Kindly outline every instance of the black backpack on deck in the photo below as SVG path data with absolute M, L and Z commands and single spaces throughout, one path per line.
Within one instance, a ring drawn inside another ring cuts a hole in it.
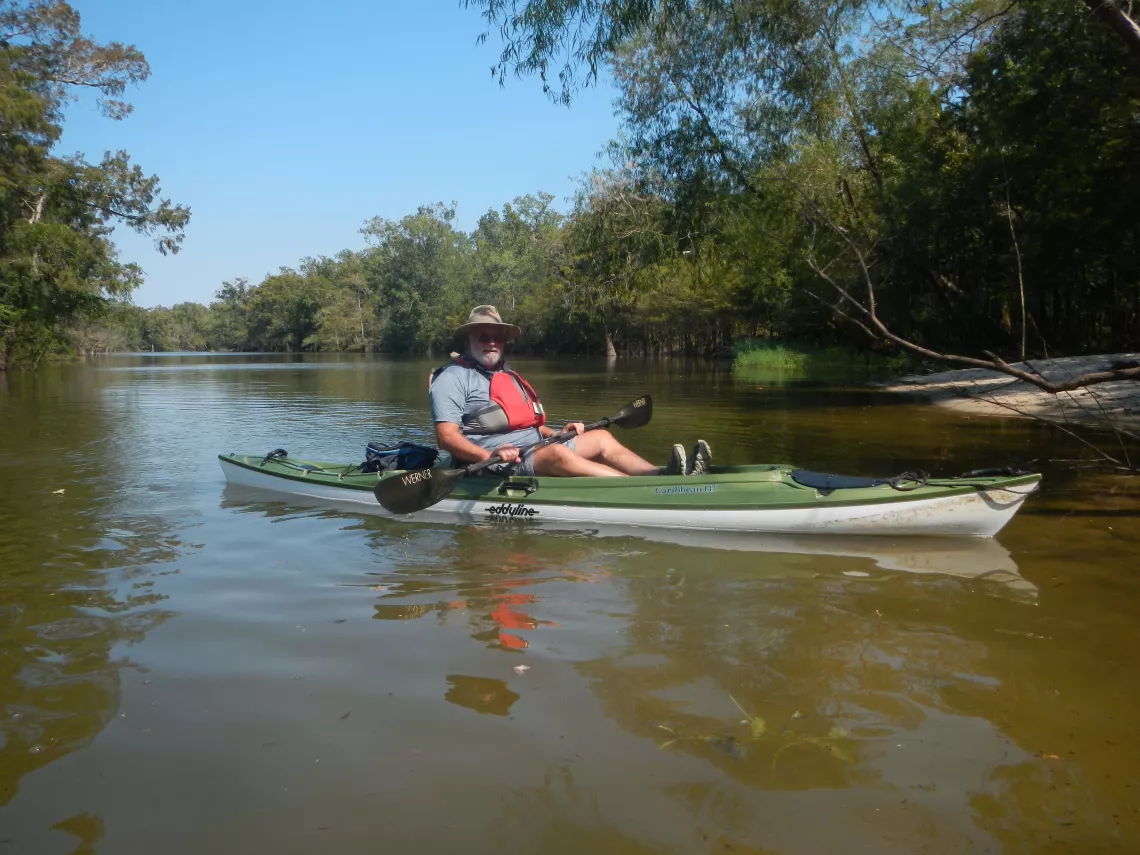
M 366 473 L 398 470 L 411 470 L 431 467 L 439 457 L 439 451 L 434 448 L 405 441 L 393 446 L 387 446 L 377 442 L 369 442 L 366 448 L 366 457 L 359 470 Z

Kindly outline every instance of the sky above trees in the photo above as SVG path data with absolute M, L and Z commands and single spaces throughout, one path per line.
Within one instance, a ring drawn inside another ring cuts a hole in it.
M 137 262 L 147 274 L 133 301 L 142 306 L 210 301 L 223 280 L 246 276 L 255 281 L 304 257 L 364 246 L 361 225 L 374 216 L 397 219 L 424 204 L 456 202 L 458 227 L 472 230 L 483 213 L 516 196 L 541 190 L 554 194 L 556 207 L 565 211 L 579 175 L 598 164 L 597 155 L 618 130 L 608 81 L 578 96 L 571 109 L 553 105 L 533 80 L 509 79 L 501 89 L 489 72 L 500 50 L 495 40 L 475 44 L 485 26 L 476 11 L 460 9 L 453 0 L 389 3 L 349 0 L 320 6 L 307 2 L 225 2 L 210 0 L 175 5 L 134 0 L 78 0 L 83 30 L 96 40 L 132 43 L 145 53 L 152 72 L 148 82 L 126 92 L 136 109 L 124 122 L 107 121 L 89 99 L 70 106 L 59 153 L 79 151 L 98 161 L 104 150 L 125 149 L 162 178 L 162 193 L 190 207 L 194 215 L 180 254 L 163 257 L 154 253 L 151 241 L 119 228 L 113 236 L 125 262 Z

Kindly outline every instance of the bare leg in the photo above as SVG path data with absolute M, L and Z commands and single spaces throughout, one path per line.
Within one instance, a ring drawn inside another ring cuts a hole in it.
M 587 459 L 563 445 L 554 444 L 534 451 L 533 467 L 536 474 L 544 476 L 583 476 L 610 477 L 624 475 L 621 471 L 599 462 Z M 576 445 L 580 445 L 584 435 L 577 438 Z
M 598 462 L 628 475 L 656 475 L 661 471 L 659 467 L 645 460 L 624 446 L 605 430 L 596 430 L 579 435 L 575 440 L 575 453 L 586 459 Z

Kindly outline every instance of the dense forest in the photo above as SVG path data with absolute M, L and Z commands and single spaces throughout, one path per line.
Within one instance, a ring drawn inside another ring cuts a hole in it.
M 97 166 L 51 156 L 68 84 L 53 70 L 87 61 L 113 119 L 125 115 L 122 88 L 145 77 L 145 60 L 133 47 L 92 45 L 79 38 L 66 3 L 0 1 L 0 113 L 5 151 L 0 196 L 0 358 L 33 359 L 49 347 L 65 350 L 372 350 L 404 354 L 446 351 L 449 332 L 475 303 L 492 303 L 527 332 L 520 347 L 534 353 L 714 353 L 746 338 L 897 349 L 899 339 L 940 352 L 1028 355 L 1137 350 L 1140 340 L 1140 31 L 1123 4 L 1090 0 L 898 2 L 643 0 L 469 0 L 505 45 L 493 68 L 500 79 L 536 74 L 553 101 L 567 105 L 598 69 L 607 68 L 617 88 L 622 133 L 609 144 L 609 166 L 585 175 L 567 211 L 540 191 L 486 212 L 470 234 L 456 227 L 454 205 L 429 204 L 397 221 L 377 218 L 362 225 L 365 249 L 299 261 L 254 283 L 240 279 L 219 284 L 214 302 L 142 310 L 128 301 L 140 271 L 117 263 L 105 232 L 109 218 L 162 235 L 159 249 L 175 251 L 189 212 L 155 197 L 158 188 L 120 153 Z

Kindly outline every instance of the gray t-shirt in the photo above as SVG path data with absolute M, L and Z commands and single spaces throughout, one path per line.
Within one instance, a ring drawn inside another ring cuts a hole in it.
M 430 386 L 429 395 L 433 423 L 448 422 L 463 426 L 463 416 L 490 404 L 490 381 L 482 372 L 458 365 L 449 365 L 437 376 Z M 491 451 L 507 442 L 520 448 L 540 441 L 542 436 L 536 427 L 494 434 L 465 434 L 466 438 L 483 448 Z

